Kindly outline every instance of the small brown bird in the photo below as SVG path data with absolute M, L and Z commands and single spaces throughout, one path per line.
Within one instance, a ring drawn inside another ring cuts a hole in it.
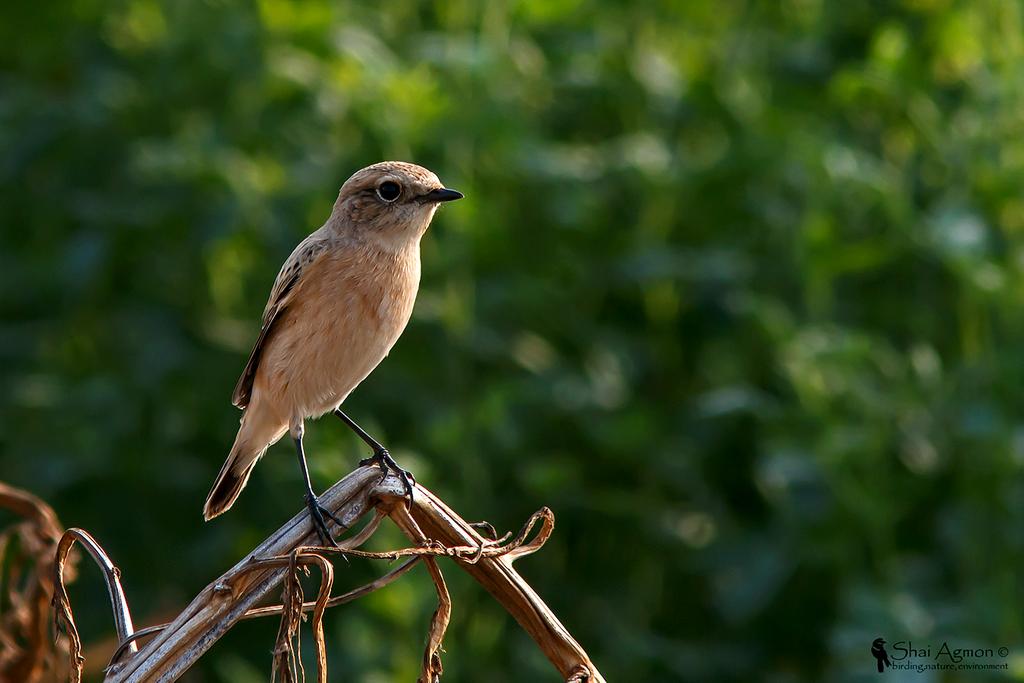
M 332 411 L 373 449 L 373 457 L 365 461 L 398 471 L 411 498 L 410 474 L 400 469 L 387 450 L 340 410 L 340 404 L 389 352 L 410 319 L 420 280 L 420 241 L 440 204 L 464 197 L 461 193 L 444 187 L 432 171 L 404 162 L 381 162 L 358 171 L 343 184 L 328 221 L 298 245 L 279 272 L 263 314 L 261 331 L 231 399 L 244 412 L 236 439 L 205 502 L 204 516 L 207 521 L 229 509 L 245 486 L 255 465 L 268 448 L 288 431 L 295 443 L 313 524 L 323 544 L 335 545 L 323 518 L 332 514 L 319 505 L 311 484 L 303 447 L 304 420 Z

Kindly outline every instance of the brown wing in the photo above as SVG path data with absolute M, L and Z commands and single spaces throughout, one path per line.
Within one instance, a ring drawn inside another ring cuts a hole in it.
M 275 322 L 291 300 L 291 295 L 302 274 L 323 252 L 327 245 L 326 241 L 309 237 L 295 249 L 283 266 L 276 279 L 263 315 L 261 329 L 244 370 L 235 386 L 232 396 L 232 403 L 243 410 L 250 403 L 253 384 L 265 343 L 269 337 Z

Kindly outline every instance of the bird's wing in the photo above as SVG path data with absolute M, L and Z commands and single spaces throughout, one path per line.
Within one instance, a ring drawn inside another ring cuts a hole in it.
M 266 306 L 263 313 L 261 330 L 249 357 L 247 364 L 234 389 L 232 396 L 232 403 L 243 410 L 250 402 L 255 375 L 258 368 L 263 349 L 275 322 L 291 300 L 296 284 L 300 281 L 303 272 L 323 254 L 328 241 L 311 236 L 298 245 L 286 261 L 276 279 Z

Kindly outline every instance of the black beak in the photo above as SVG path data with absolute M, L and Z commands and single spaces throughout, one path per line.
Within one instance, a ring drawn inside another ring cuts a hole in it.
M 419 197 L 419 200 L 424 203 L 440 203 L 462 199 L 464 196 L 462 193 L 452 189 L 442 188 L 437 188 Z

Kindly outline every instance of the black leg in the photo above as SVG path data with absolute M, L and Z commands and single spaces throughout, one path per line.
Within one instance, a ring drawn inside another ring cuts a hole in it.
M 342 522 L 328 510 L 320 505 L 317 497 L 313 491 L 303 446 L 301 434 L 294 439 L 300 466 L 306 489 L 306 501 L 310 514 L 313 526 L 322 544 L 328 547 L 338 547 L 329 530 L 324 519 L 325 515 L 344 528 Z
M 361 460 L 360 465 L 365 466 L 371 464 L 377 464 L 386 474 L 393 470 L 401 480 L 406 491 L 410 507 L 413 500 L 413 484 L 415 480 L 412 473 L 401 468 L 383 445 L 371 436 L 341 410 L 337 408 L 333 413 L 338 417 L 362 440 L 373 450 L 373 457 Z

